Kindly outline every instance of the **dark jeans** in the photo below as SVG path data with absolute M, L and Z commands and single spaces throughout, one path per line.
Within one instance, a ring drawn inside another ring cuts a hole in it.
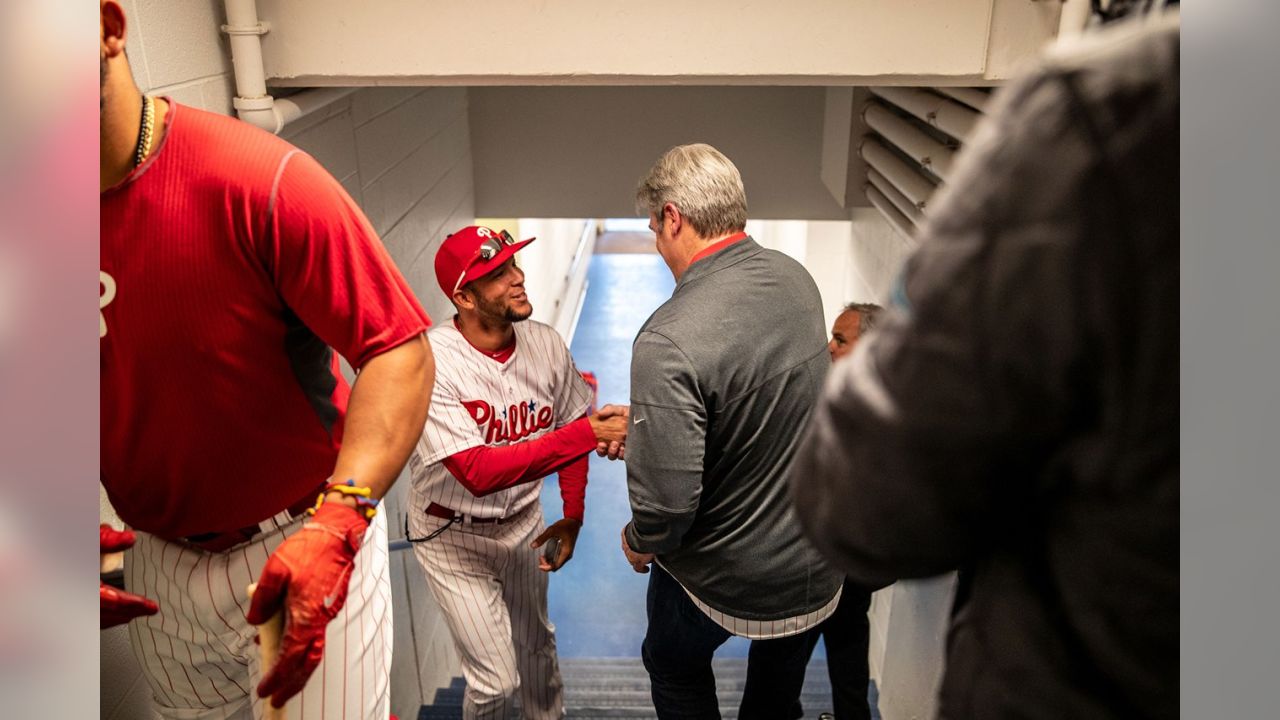
M 694 605 L 682 587 L 655 563 L 652 567 L 647 596 L 648 628 L 642 647 L 642 658 L 650 677 L 653 702 L 659 719 L 699 720 L 720 718 L 712 662 L 714 651 L 730 637 L 730 633 L 718 625 Z M 747 675 L 739 716 L 743 720 L 788 720 L 799 717 L 795 712 L 803 685 L 805 670 L 814 641 L 812 631 L 787 638 L 751 641 Z
M 869 624 L 868 613 L 872 591 L 846 579 L 838 606 L 832 615 L 820 625 L 812 636 L 810 650 L 815 646 L 819 633 L 825 644 L 828 661 L 828 672 L 833 692 L 834 714 L 836 720 L 870 720 L 870 711 L 868 699 L 869 681 L 868 655 L 869 651 Z

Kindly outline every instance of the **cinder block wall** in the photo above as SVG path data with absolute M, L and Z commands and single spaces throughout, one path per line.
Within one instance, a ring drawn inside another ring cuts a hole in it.
M 462 88 L 371 88 L 360 91 L 286 128 L 281 136 L 311 154 L 337 178 L 366 213 L 396 263 L 431 316 L 438 321 L 452 315 L 453 310 L 436 283 L 433 266 L 434 253 L 446 232 L 474 222 L 474 201 L 466 90 Z
M 433 278 L 432 258 L 445 229 L 470 224 L 474 218 L 474 191 L 466 89 L 457 88 L 371 88 L 360 91 L 288 127 L 282 136 L 311 154 L 333 174 L 365 211 L 425 308 L 439 322 L 453 313 Z M 221 1 L 171 2 L 164 0 L 123 0 L 128 19 L 128 51 L 136 83 L 144 92 L 172 97 L 176 102 L 214 112 L 233 115 L 234 83 L 226 37 L 218 30 L 225 21 Z M 401 717 L 416 717 L 418 706 L 457 673 L 458 662 L 438 609 L 410 552 L 392 553 L 395 641 L 395 658 L 392 671 L 393 711 Z M 150 692 L 130 652 L 123 627 L 101 634 L 101 717 L 105 720 L 150 719 Z M 393 540 L 402 533 L 402 504 L 408 477 L 401 477 L 386 506 Z M 103 500 L 103 519 L 115 517 Z
M 434 279 L 434 252 L 446 231 L 473 222 L 474 208 L 466 90 L 459 88 L 375 88 L 362 90 L 286 128 L 282 136 L 319 160 L 359 203 L 425 308 L 437 323 L 446 320 L 453 312 Z M 395 652 L 392 670 L 393 712 L 402 717 L 415 717 L 421 704 L 458 673 L 458 661 L 439 610 L 410 551 L 391 553 Z M 386 499 L 391 540 L 402 538 L 404 508 L 409 479 L 406 471 Z

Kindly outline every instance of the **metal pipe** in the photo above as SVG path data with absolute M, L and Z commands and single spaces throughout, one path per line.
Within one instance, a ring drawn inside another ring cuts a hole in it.
M 953 150 L 893 113 L 878 102 L 871 102 L 866 105 L 862 115 L 864 122 L 887 140 L 935 175 L 945 180 L 950 171 L 954 157 Z
M 902 234 L 914 244 L 915 225 L 904 215 L 878 190 L 870 185 L 865 185 L 865 192 L 868 199 L 875 208 Z
M 310 114 L 356 92 L 357 88 L 347 88 L 314 88 L 295 93 L 287 97 L 274 99 L 274 106 L 280 118 L 281 128 L 299 118 Z
M 258 20 L 255 0 L 226 0 L 225 5 L 227 24 L 222 26 L 222 31 L 229 35 L 234 70 L 238 94 L 246 98 L 258 98 L 267 96 L 260 38 L 269 31 L 269 25 Z
M 880 191 L 893 205 L 913 222 L 917 224 L 921 221 L 923 216 L 919 209 L 912 204 L 909 199 L 899 191 L 881 174 L 872 168 L 868 168 L 867 178 L 871 185 Z
M 964 87 L 935 87 L 934 90 L 979 111 L 985 111 L 989 97 L 988 93 L 982 91 L 976 88 Z
M 261 36 L 270 31 L 269 24 L 259 21 L 256 8 L 256 0 L 225 0 L 227 22 L 221 29 L 229 35 L 236 90 L 233 103 L 239 119 L 278 135 L 288 123 L 328 105 L 354 92 L 351 88 L 326 88 L 305 90 L 278 101 L 267 92 L 265 70 L 262 57 Z
M 917 208 L 923 210 L 929 198 L 935 190 L 935 185 L 915 168 L 895 155 L 876 139 L 872 136 L 863 142 L 858 152 L 868 165 L 880 173 Z
M 871 92 L 956 139 L 962 141 L 969 135 L 980 118 L 980 113 L 957 102 L 923 89 L 899 87 L 870 87 Z

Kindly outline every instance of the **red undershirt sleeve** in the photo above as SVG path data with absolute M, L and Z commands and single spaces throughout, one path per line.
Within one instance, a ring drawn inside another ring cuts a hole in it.
M 524 483 L 539 479 L 553 472 L 560 472 L 561 493 L 564 500 L 566 517 L 582 519 L 587 470 L 587 454 L 596 448 L 596 438 L 587 419 L 583 417 L 541 437 L 504 446 L 480 446 L 461 451 L 443 459 L 444 466 L 468 491 L 477 496 L 483 496 Z
M 584 517 L 585 499 L 589 460 L 589 453 L 583 455 L 560 469 L 558 474 L 560 490 L 563 504 L 563 517 L 575 519 L 582 523 Z

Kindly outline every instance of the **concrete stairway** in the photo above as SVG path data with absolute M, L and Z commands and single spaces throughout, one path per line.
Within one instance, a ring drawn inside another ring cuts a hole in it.
M 648 678 L 639 658 L 607 658 L 603 659 L 563 658 L 560 664 L 565 687 L 566 717 L 578 719 L 656 718 L 650 696 Z M 716 659 L 714 663 L 721 714 L 725 719 L 738 718 L 738 705 L 746 675 L 746 659 Z M 820 712 L 829 712 L 831 708 L 831 694 L 825 661 L 814 660 L 809 663 L 801 698 L 806 718 L 816 718 Z M 460 720 L 464 685 L 460 677 L 448 688 L 438 691 L 433 704 L 422 708 L 418 720 Z M 875 691 L 873 686 L 870 690 L 874 709 Z M 880 717 L 873 710 L 873 717 Z

